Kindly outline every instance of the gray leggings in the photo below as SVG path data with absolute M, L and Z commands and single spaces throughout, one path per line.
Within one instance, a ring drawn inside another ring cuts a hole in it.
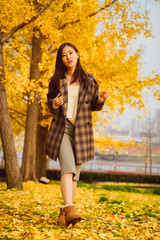
M 66 120 L 65 125 L 65 129 L 63 137 L 61 143 L 59 151 L 59 155 L 58 158 L 60 163 L 61 171 L 61 176 L 64 174 L 69 173 L 73 173 L 73 179 L 77 181 L 79 181 L 80 173 L 82 164 L 77 164 L 75 163 L 74 144 L 74 136 L 75 128 L 73 124 L 68 120 Z

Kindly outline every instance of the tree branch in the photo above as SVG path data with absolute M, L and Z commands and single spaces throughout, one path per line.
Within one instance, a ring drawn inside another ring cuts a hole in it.
M 11 113 L 10 115 L 11 119 L 12 119 L 18 124 L 25 129 L 25 122 L 23 120 L 22 123 L 18 120 L 17 121 L 17 117 L 16 119 Z
M 86 16 L 86 17 L 90 17 L 94 16 L 98 13 L 104 10 L 116 2 L 118 0 L 113 0 L 112 2 L 107 4 L 103 7 L 102 7 L 98 10 Z M 68 22 L 59 27 L 58 29 L 64 29 L 67 25 L 71 24 L 72 25 L 76 23 L 79 23 L 80 21 L 80 19 L 77 19 L 77 20 L 70 22 Z
M 22 113 L 24 112 L 20 112 L 10 107 L 9 106 L 9 110 L 12 111 L 14 112 L 12 113 L 18 113 L 16 114 L 23 116 L 21 117 L 26 117 L 26 114 Z
M 12 28 L 10 32 L 5 35 L 2 39 L 1 43 L 3 44 L 5 42 L 16 32 L 20 29 L 34 21 L 34 20 L 38 18 L 38 16 L 40 16 L 51 4 L 54 0 L 49 0 L 47 4 L 40 9 L 36 15 L 31 18 L 28 22 L 24 22 L 15 27 Z

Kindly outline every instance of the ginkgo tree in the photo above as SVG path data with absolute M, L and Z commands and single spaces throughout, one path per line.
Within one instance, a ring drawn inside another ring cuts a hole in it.
M 24 0 L 20 0 L 16 2 L 6 1 L 1 1 L 0 6 L 2 13 L 0 16 L 0 96 L 1 94 L 0 103 L 0 130 L 5 161 L 6 172 L 7 178 L 7 187 L 10 188 L 15 187 L 19 189 L 23 189 L 21 176 L 18 165 L 16 152 L 10 121 L 9 116 L 7 99 L 5 85 L 5 79 L 4 62 L 3 49 L 9 40 L 16 32 L 35 20 L 39 16 L 49 7 L 53 0 L 50 0 L 36 12 L 31 3 L 23 1 Z M 29 14 L 28 12 L 29 9 Z
M 46 96 L 48 89 L 49 80 L 54 71 L 56 52 L 59 46 L 63 42 L 71 42 L 76 45 L 79 50 L 82 64 L 86 71 L 92 74 L 100 85 L 100 90 L 105 89 L 109 91 L 110 95 L 104 108 L 103 113 L 108 112 L 111 114 L 118 110 L 121 114 L 125 108 L 125 104 L 134 107 L 144 107 L 142 90 L 146 86 L 154 86 L 157 82 L 157 78 L 143 79 L 139 77 L 139 60 L 141 53 L 140 49 L 130 55 L 128 51 L 129 47 L 139 34 L 143 34 L 147 37 L 151 37 L 151 28 L 149 24 L 148 13 L 141 14 L 138 9 L 139 7 L 136 1 L 114 0 L 99 1 L 95 0 L 83 1 L 62 0 L 60 1 L 54 1 L 45 13 L 37 18 L 34 22 L 14 34 L 14 37 L 4 45 L 4 53 L 6 80 L 6 87 L 10 112 L 15 133 L 18 133 L 24 130 L 26 116 L 31 116 L 27 122 L 25 129 L 27 138 L 27 143 L 24 147 L 23 162 L 22 166 L 25 180 L 36 180 L 37 174 L 36 149 L 42 149 L 42 147 L 36 147 L 37 122 L 47 128 L 50 122 L 51 117 L 46 104 Z M 31 10 L 36 9 L 37 12 L 46 1 L 29 1 Z M 101 118 L 102 114 L 94 113 L 94 121 L 103 121 Z M 8 21 L 6 26 L 10 28 L 13 24 L 13 18 Z M 12 12 L 16 15 L 19 6 L 13 6 Z M 29 11 L 25 18 L 30 19 L 32 13 Z M 39 46 L 36 51 L 37 44 L 33 44 L 35 39 Z M 3 13 L 7 15 L 7 6 Z M 31 73 L 36 69 L 35 76 Z M 32 112 L 32 109 L 39 109 Z

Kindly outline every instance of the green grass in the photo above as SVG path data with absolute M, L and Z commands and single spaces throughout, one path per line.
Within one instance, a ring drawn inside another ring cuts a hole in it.
M 159 185 L 158 187 L 145 188 L 145 186 L 142 190 L 142 188 L 138 188 L 131 185 L 127 185 L 126 183 L 126 185 L 106 184 L 102 185 L 92 184 L 88 184 L 80 181 L 79 183 L 78 181 L 78 187 L 84 187 L 88 189 L 92 189 L 90 188 L 97 189 L 104 189 L 110 191 L 116 191 L 129 192 L 136 193 L 149 194 L 160 195 L 160 189 Z
M 112 184 L 114 183 L 110 184 L 109 183 L 101 185 L 102 184 L 91 184 L 85 183 L 81 181 L 78 182 L 78 187 L 83 187 L 89 189 L 102 189 L 110 191 L 120 191 L 125 192 L 138 193 L 147 194 L 160 195 L 160 186 L 152 187 L 152 185 L 151 184 L 149 189 L 147 184 L 147 188 L 145 188 L 145 185 L 142 189 L 141 187 L 142 186 L 137 184 L 135 185 L 140 187 L 134 187 L 134 185 L 128 184 L 123 183 L 122 185 Z M 50 184 L 53 184 L 60 185 L 60 182 L 58 181 L 52 181 L 54 180 L 50 181 Z M 2 183 L 3 182 L 5 181 L 3 177 L 3 181 L 1 178 Z

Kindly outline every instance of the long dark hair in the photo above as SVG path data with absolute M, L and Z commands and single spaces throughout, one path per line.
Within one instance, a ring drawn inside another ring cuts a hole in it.
M 59 48 L 57 54 L 56 62 L 55 71 L 54 75 L 52 76 L 50 84 L 51 84 L 51 88 L 55 87 L 54 86 L 54 85 L 58 88 L 59 88 L 60 80 L 64 75 L 67 70 L 66 66 L 63 64 L 62 59 L 62 52 L 64 48 L 64 47 L 69 46 L 73 48 L 76 52 L 77 54 L 78 52 L 78 50 L 73 44 L 69 43 L 63 43 Z M 74 72 L 72 82 L 70 83 L 73 83 L 78 80 L 80 84 L 85 84 L 83 85 L 87 86 L 89 78 L 88 78 L 87 74 L 83 69 L 80 62 L 80 61 L 79 57 L 77 60 L 77 64 Z

